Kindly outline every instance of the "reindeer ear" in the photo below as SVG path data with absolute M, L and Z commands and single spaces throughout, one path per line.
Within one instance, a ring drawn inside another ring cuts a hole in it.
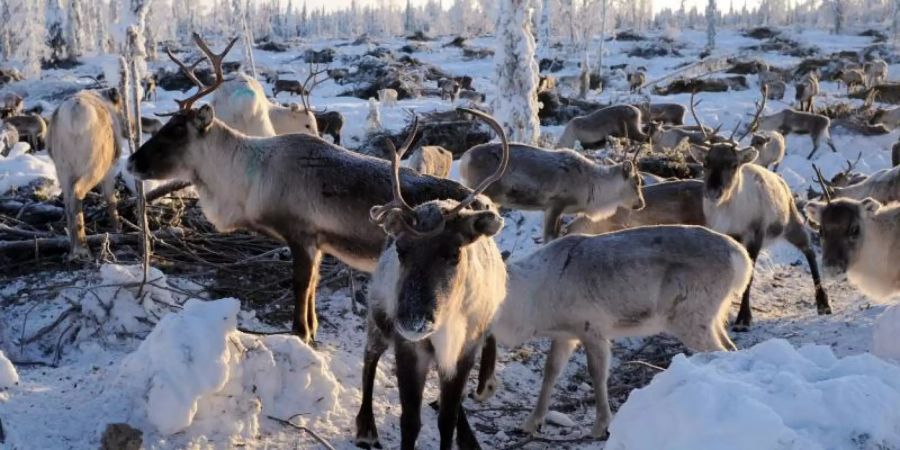
M 807 217 L 811 223 L 813 225 L 817 227 L 821 222 L 821 216 L 826 204 L 821 202 L 813 201 L 809 201 L 805 206 L 805 210 Z
M 193 118 L 193 124 L 200 130 L 205 132 L 211 125 L 215 116 L 214 110 L 212 106 L 205 104 L 199 108 Z
M 746 164 L 751 163 L 756 160 L 759 155 L 759 151 L 752 147 L 748 147 L 748 148 L 737 150 L 738 159 L 740 164 Z
M 301 111 L 300 110 L 300 105 L 296 103 L 291 103 L 290 105 L 290 109 L 295 112 Z
M 695 144 L 689 144 L 689 151 L 694 160 L 701 164 L 705 164 L 706 158 L 708 154 L 709 149 Z
M 466 236 L 467 240 L 471 242 L 482 236 L 491 237 L 495 235 L 502 229 L 504 222 L 502 218 L 496 212 L 488 210 L 489 211 L 479 211 L 468 214 L 464 219 L 466 223 L 462 230 Z
M 866 197 L 868 198 L 863 199 L 861 203 L 862 203 L 863 207 L 867 213 L 872 214 L 876 213 L 883 205 L 879 202 L 871 197 Z

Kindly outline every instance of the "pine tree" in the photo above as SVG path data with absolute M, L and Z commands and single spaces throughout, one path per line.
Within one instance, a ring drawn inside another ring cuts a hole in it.
M 416 31 L 415 28 L 414 10 L 413 9 L 411 0 L 407 0 L 405 15 L 404 31 L 407 35 L 411 35 Z
M 11 0 L 11 23 L 19 25 L 12 28 L 12 46 L 16 58 L 23 62 L 24 68 L 23 72 L 26 77 L 39 80 L 41 73 L 41 63 L 48 52 L 45 41 L 46 32 L 45 25 L 44 6 L 43 2 L 31 0 Z
M 715 0 L 709 0 L 706 11 L 707 27 L 707 45 L 706 47 L 707 51 L 711 51 L 715 48 L 716 44 L 715 40 L 716 36 L 716 26 L 717 12 Z
M 551 34 L 551 28 L 552 26 L 550 13 L 552 7 L 551 2 L 554 0 L 543 0 L 541 10 L 538 38 L 538 57 L 542 59 L 547 58 L 551 58 L 552 51 Z
M 535 43 L 530 27 L 530 11 L 527 0 L 500 0 L 499 5 L 497 27 L 497 50 L 495 55 L 497 95 L 494 99 L 494 111 L 499 121 L 503 124 L 512 140 L 530 144 L 537 143 L 540 132 L 540 124 L 537 116 L 538 106 L 536 91 L 538 80 L 538 68 L 535 59 Z
M 7 61 L 13 57 L 12 34 L 10 27 L 12 23 L 11 20 L 12 16 L 10 8 L 9 0 L 2 0 L 0 3 L 0 25 L 0 55 L 3 61 Z

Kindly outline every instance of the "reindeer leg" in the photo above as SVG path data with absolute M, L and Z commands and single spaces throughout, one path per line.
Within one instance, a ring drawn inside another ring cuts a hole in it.
M 316 286 L 318 285 L 320 272 L 319 269 L 320 266 L 322 253 L 316 249 L 312 259 L 312 268 L 313 268 L 309 285 L 313 288 L 307 289 L 307 314 L 306 318 L 308 330 L 310 330 L 310 338 L 314 340 L 317 332 L 318 324 L 316 309 Z
M 310 306 L 309 302 L 310 290 L 314 296 L 316 287 L 314 282 L 317 277 L 318 268 L 316 265 L 318 252 L 311 239 L 302 238 L 295 241 L 288 242 L 292 254 L 293 264 L 293 284 L 296 303 L 294 307 L 292 331 L 308 344 L 312 342 L 314 330 L 310 330 L 308 318 Z
M 536 433 L 542 424 L 549 409 L 550 396 L 556 381 L 563 368 L 568 361 L 577 344 L 577 340 L 573 339 L 553 339 L 545 364 L 544 375 L 541 389 L 537 403 L 533 411 L 522 427 L 524 431 L 530 434 Z
M 396 368 L 397 380 L 400 392 L 401 410 L 401 450 L 415 450 L 415 444 L 421 428 L 421 412 L 422 396 L 431 358 L 422 345 L 406 341 L 401 338 L 396 338 L 395 342 Z
M 819 147 L 819 140 L 820 140 L 819 136 L 813 136 L 812 139 L 813 144 L 813 148 L 809 155 L 807 157 L 808 160 L 811 160 L 814 155 L 817 151 Z
M 121 232 L 122 228 L 121 223 L 117 209 L 117 200 L 115 188 L 115 183 L 116 179 L 114 170 L 110 170 L 109 172 L 103 180 L 101 186 L 102 193 L 107 203 L 107 213 L 112 226 L 116 232 Z
M 554 205 L 549 209 L 544 212 L 544 225 L 543 242 L 545 245 L 559 236 L 561 224 L 561 216 L 563 211 L 563 207 Z
M 785 239 L 800 250 L 804 255 L 807 261 L 813 279 L 815 292 L 817 311 L 819 315 L 832 314 L 827 294 L 821 284 L 821 279 L 815 253 L 810 244 L 809 237 L 802 224 L 802 220 L 799 216 L 799 212 L 795 212 L 794 216 L 785 233 Z
M 753 278 L 752 274 L 750 281 L 743 295 L 738 315 L 732 328 L 735 332 L 743 332 L 748 331 L 752 320 L 752 314 L 750 304 L 750 294 Z M 744 244 L 752 261 L 754 267 L 763 242 L 763 237 L 760 232 L 756 232 L 749 242 Z
M 482 347 L 482 354 L 479 367 L 478 384 L 473 396 L 477 401 L 481 402 L 485 401 L 494 395 L 497 389 L 497 381 L 495 375 L 495 369 L 497 349 L 496 339 L 492 334 L 488 334 Z
M 455 374 L 451 377 L 445 378 L 442 374 L 440 385 L 440 407 L 438 415 L 438 425 L 440 436 L 440 450 L 452 450 L 454 431 L 459 423 L 458 419 L 462 416 L 466 426 L 458 436 L 461 449 L 470 449 L 479 448 L 477 441 L 465 417 L 465 413 L 461 406 L 468 375 L 474 365 L 477 350 L 477 346 L 461 357 L 457 364 Z
M 388 347 L 388 343 L 383 333 L 370 314 L 367 323 L 367 337 L 363 367 L 362 381 L 363 381 L 361 406 L 356 418 L 356 445 L 361 448 L 369 449 L 374 448 L 382 448 L 378 438 L 377 428 L 372 410 L 374 383 L 378 361 Z
M 78 260 L 89 260 L 91 255 L 86 243 L 85 229 L 83 213 L 82 207 L 83 199 L 77 196 L 75 183 L 71 183 L 68 190 L 64 192 L 64 199 L 70 245 L 70 252 L 67 258 L 71 261 Z
M 588 367 L 592 380 L 596 403 L 596 419 L 591 433 L 592 437 L 599 439 L 604 438 L 607 434 L 607 429 L 612 417 L 609 405 L 607 387 L 610 355 L 610 342 L 602 337 L 587 337 L 582 340 L 587 356 Z

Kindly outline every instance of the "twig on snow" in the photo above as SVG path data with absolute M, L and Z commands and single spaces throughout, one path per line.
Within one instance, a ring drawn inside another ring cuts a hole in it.
M 269 419 L 290 427 L 306 432 L 310 435 L 324 447 L 329 450 L 335 450 L 335 448 L 329 443 L 313 431 L 310 429 L 304 426 L 297 425 L 287 420 L 282 419 L 267 415 Z M 295 414 L 292 418 L 297 416 Z

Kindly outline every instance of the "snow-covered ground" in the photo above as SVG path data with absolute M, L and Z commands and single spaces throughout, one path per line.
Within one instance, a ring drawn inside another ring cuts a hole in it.
M 269 330 L 251 311 L 238 309 L 241 299 L 212 299 L 193 281 L 155 269 L 143 291 L 138 267 L 109 264 L 68 272 L 38 272 L 13 279 L 1 277 L 0 296 L 0 449 L 94 449 L 108 423 L 125 422 L 143 431 L 146 448 L 322 448 L 311 435 L 269 418 L 292 419 L 340 449 L 353 449 L 354 417 L 359 406 L 365 319 L 352 313 L 349 289 L 320 289 L 318 307 L 322 322 L 315 350 L 288 336 L 255 336 L 236 329 Z M 900 367 L 870 355 L 876 328 L 878 355 L 900 358 L 897 307 L 892 308 L 892 319 L 875 326 L 876 319 L 888 306 L 874 303 L 841 281 L 825 281 L 835 314 L 816 316 L 812 282 L 801 254 L 785 244 L 777 244 L 760 255 L 752 291 L 755 324 L 751 332 L 732 335 L 742 352 L 674 358 L 671 367 L 621 405 L 633 383 L 633 362 L 684 350 L 670 339 L 626 340 L 615 346 L 611 396 L 619 415 L 612 424 L 609 449 L 855 448 L 900 449 Z M 516 431 L 534 404 L 541 380 L 545 342 L 535 342 L 517 349 L 501 351 L 498 374 L 503 386 L 487 404 L 464 403 L 484 448 L 507 448 L 528 439 Z M 539 439 L 526 448 L 604 448 L 604 443 L 582 439 L 593 422 L 594 409 L 584 353 L 579 350 L 560 378 L 551 406 L 560 422 L 574 421 L 574 426 L 547 425 Z M 821 148 L 816 162 L 829 177 L 863 152 L 856 169 L 866 174 L 890 166 L 890 148 L 899 133 L 868 137 L 836 129 L 833 134 L 838 153 Z M 683 63 L 695 62 L 705 40 L 704 32 L 687 30 L 667 34 L 688 44 L 681 57 L 631 58 L 624 55 L 634 42 L 607 42 L 605 63 L 647 67 L 649 80 L 664 76 Z M 399 403 L 390 351 L 381 362 L 376 382 L 374 407 L 382 443 L 390 449 L 399 446 Z M 431 50 L 412 55 L 452 74 L 473 76 L 476 89 L 492 95 L 492 59 L 466 60 L 458 48 L 442 46 L 445 40 L 427 43 Z M 344 142 L 350 149 L 359 146 L 365 137 L 366 100 L 335 96 L 346 88 L 329 81 L 318 87 L 311 100 L 319 108 L 340 111 L 345 117 Z M 738 120 L 748 121 L 759 94 L 750 75 L 751 90 L 702 95 L 701 121 L 731 129 Z M 49 156 L 15 151 L 0 163 L 0 193 L 39 177 L 55 179 Z M 501 249 L 518 255 L 531 251 L 540 240 L 541 214 L 512 212 L 498 240 Z M 788 136 L 788 156 L 778 171 L 801 197 L 814 179 L 807 156 L 811 146 L 808 136 Z M 71 71 L 47 71 L 46 80 L 9 88 L 29 94 L 25 102 L 44 101 L 53 106 L 59 84 L 99 70 L 103 57 Z M 422 97 L 381 109 L 383 125 L 399 131 L 407 121 L 406 109 L 423 112 L 450 108 L 446 102 Z M 812 31 L 791 37 L 829 51 L 862 49 L 871 39 Z M 301 49 L 285 53 L 256 52 L 259 67 L 293 71 L 302 79 L 307 66 L 296 58 Z M 736 55 L 740 47 L 759 43 L 730 30 L 720 30 L 718 56 Z M 437 447 L 436 411 L 424 407 L 420 449 Z M 623 79 L 592 99 L 604 102 L 632 100 Z M 159 91 L 159 100 L 145 105 L 145 114 L 172 110 L 179 93 Z M 565 78 L 577 76 L 580 55 L 571 54 L 561 76 L 565 92 L 575 91 Z M 779 67 L 799 63 L 799 59 L 776 54 L 751 54 Z M 834 83 L 824 83 L 824 103 L 847 100 Z M 340 55 L 363 54 L 371 45 L 335 47 Z M 688 103 L 688 95 L 653 96 L 651 101 Z M 426 403 L 438 397 L 433 373 L 426 390 Z M 44 334 L 42 330 L 64 315 L 65 326 Z M 493 47 L 492 38 L 477 38 L 472 46 Z M 381 44 L 395 50 L 407 42 L 389 39 Z M 559 135 L 562 127 L 543 127 L 544 134 Z M 771 101 L 767 113 L 787 106 Z M 312 42 L 313 49 L 329 46 L 334 42 Z

